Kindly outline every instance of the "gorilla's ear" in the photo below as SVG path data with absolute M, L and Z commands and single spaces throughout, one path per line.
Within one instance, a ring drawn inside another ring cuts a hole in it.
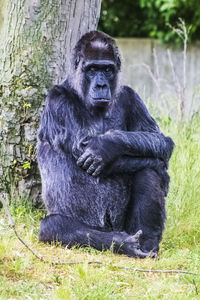
M 121 68 L 121 59 L 119 55 L 117 55 L 116 62 L 117 65 L 118 67 L 119 72 Z
M 80 60 L 80 56 L 79 56 L 75 59 L 74 63 L 74 67 L 75 69 L 76 70 L 79 64 L 81 59 Z

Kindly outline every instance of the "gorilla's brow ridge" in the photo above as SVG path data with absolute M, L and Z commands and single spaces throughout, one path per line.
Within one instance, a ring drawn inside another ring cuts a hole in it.
M 99 48 L 108 49 L 108 45 L 103 41 L 99 40 L 96 40 L 91 42 L 91 46 L 95 48 Z

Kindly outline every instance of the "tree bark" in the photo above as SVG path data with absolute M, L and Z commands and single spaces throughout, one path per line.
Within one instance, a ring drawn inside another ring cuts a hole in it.
M 47 90 L 54 84 L 62 82 L 65 78 L 67 72 L 70 72 L 69 67 L 70 52 L 81 35 L 88 31 L 96 29 L 100 13 L 101 0 L 35 0 L 31 1 L 27 0 L 0 0 L 0 198 L 10 196 L 12 199 L 20 196 L 29 197 L 37 203 L 40 197 L 40 178 L 36 161 L 36 136 L 39 120 Z

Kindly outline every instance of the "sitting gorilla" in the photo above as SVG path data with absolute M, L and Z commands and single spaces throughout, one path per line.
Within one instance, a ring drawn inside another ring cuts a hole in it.
M 39 131 L 37 156 L 42 180 L 42 192 L 44 202 L 49 214 L 41 223 L 39 240 L 45 242 L 58 241 L 65 245 L 88 245 L 99 250 L 108 249 L 113 246 L 113 251 L 135 257 L 155 256 L 158 251 L 165 220 L 165 202 L 164 198 L 167 194 L 169 179 L 167 172 L 168 164 L 174 145 L 170 137 L 165 137 L 160 131 L 158 126 L 135 91 L 126 86 L 119 86 L 118 79 L 121 63 L 117 47 L 113 39 L 102 32 L 92 31 L 83 36 L 78 42 L 73 52 L 72 59 L 72 73 L 63 84 L 54 86 L 47 96 L 46 105 L 42 117 Z

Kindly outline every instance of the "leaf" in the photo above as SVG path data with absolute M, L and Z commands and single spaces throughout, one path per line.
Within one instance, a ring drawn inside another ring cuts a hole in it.
M 30 169 L 31 167 L 30 162 L 26 161 L 23 165 L 23 167 L 22 165 L 23 169 Z

